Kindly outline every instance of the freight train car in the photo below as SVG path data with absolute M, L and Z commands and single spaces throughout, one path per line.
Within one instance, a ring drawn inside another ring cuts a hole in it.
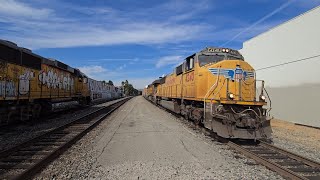
M 145 98 L 151 101 L 154 101 L 155 99 L 155 95 L 156 91 L 155 87 L 157 86 L 155 86 L 156 84 L 154 81 L 153 83 L 149 85 L 145 88 L 143 93 Z M 157 79 L 156 81 L 158 81 Z
M 25 48 L 20 47 L 10 41 L 0 40 L 0 124 L 5 124 L 16 120 L 27 121 L 31 119 L 37 119 L 41 113 L 46 113 L 50 112 L 54 103 L 69 101 L 77 101 L 81 104 L 89 104 L 94 99 L 100 97 L 108 99 L 112 99 L 121 96 L 121 95 L 113 85 L 103 86 L 99 82 L 89 78 L 79 70 L 71 67 L 57 60 L 44 58 Z
M 120 88 L 114 86 L 114 85 L 106 83 L 105 81 L 99 81 L 89 78 L 88 89 L 89 87 L 90 93 L 91 101 L 98 100 L 102 100 L 100 101 L 106 100 L 110 100 L 122 97 L 121 90 Z
M 146 90 L 147 92 L 151 91 L 150 97 L 154 98 L 152 100 L 166 108 L 182 115 L 187 119 L 191 119 L 197 124 L 201 124 L 215 133 L 224 138 L 254 139 L 271 139 L 271 132 L 269 110 L 264 107 L 267 105 L 265 94 L 264 81 L 261 81 L 261 91 L 257 94 L 257 82 L 254 69 L 244 59 L 238 51 L 227 48 L 207 48 L 186 58 L 182 64 L 176 67 L 172 73 L 152 83 Z M 152 91 L 156 88 L 156 92 Z

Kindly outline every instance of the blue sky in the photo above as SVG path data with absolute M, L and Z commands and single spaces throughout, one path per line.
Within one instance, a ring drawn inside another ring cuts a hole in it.
M 320 0 L 279 0 L 275 1 L 257 0 L 238 1 L 234 0 L 225 1 L 219 0 L 200 0 L 196 1 L 188 0 L 163 1 L 155 0 L 141 1 L 123 0 L 112 1 L 88 0 L 71 0 L 67 1 L 59 0 L 0 0 L 0 38 L 15 42 L 20 46 L 24 46 L 45 57 L 51 57 L 64 62 L 73 67 L 79 68 L 91 77 L 100 80 L 112 80 L 117 84 L 126 79 L 133 83 L 136 88 L 142 88 L 161 75 L 170 73 L 175 65 L 179 64 L 183 58 L 208 46 L 225 46 L 241 50 L 243 42 L 265 31 L 315 7 L 320 5 Z

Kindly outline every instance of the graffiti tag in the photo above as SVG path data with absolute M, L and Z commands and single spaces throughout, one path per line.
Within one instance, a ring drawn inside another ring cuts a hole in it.
M 26 70 L 25 73 L 19 76 L 19 92 L 21 95 L 25 95 L 29 93 L 30 87 L 30 80 L 34 78 L 34 72 L 30 71 L 31 70 Z
M 15 97 L 17 95 L 15 83 L 12 81 L 0 81 L 0 96 L 11 97 Z
M 58 73 L 53 71 L 51 68 L 49 71 L 43 71 L 43 70 L 40 72 L 38 77 L 39 81 L 42 85 L 46 85 L 49 88 L 57 89 L 57 88 L 65 90 L 73 90 L 74 88 L 74 80 L 71 76 L 70 78 L 70 74 L 62 75 L 58 75 Z

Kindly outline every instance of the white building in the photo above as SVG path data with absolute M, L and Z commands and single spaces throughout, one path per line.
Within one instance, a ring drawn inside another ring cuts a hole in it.
M 286 120 L 296 122 L 300 122 L 320 127 L 320 119 L 318 115 L 320 98 L 320 91 L 316 94 L 311 94 L 317 91 L 312 91 L 313 85 L 309 85 L 305 88 L 304 84 L 320 84 L 320 5 L 315 8 L 261 34 L 243 43 L 243 47 L 240 51 L 248 62 L 256 69 L 262 68 L 287 62 L 315 56 L 319 56 L 308 60 L 273 68 L 257 71 L 257 78 L 265 80 L 267 86 L 271 87 L 270 94 L 278 98 L 272 98 L 274 107 L 273 110 L 275 117 Z M 299 91 L 291 90 L 290 86 L 298 86 Z M 289 109 L 286 105 L 290 106 Z

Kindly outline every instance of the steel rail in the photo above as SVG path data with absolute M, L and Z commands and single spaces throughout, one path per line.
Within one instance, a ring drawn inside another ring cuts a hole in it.
M 127 98 L 116 102 L 108 106 L 100 108 L 69 123 L 65 125 L 59 127 L 25 142 L 11 148 L 7 150 L 0 152 L 0 179 L 30 179 L 38 172 L 49 164 L 58 157 L 88 132 L 95 127 L 114 111 L 131 98 Z
M 307 180 L 307 178 L 305 178 L 287 169 L 282 167 L 279 165 L 264 158 L 244 148 L 237 144 L 230 141 L 229 143 L 228 141 L 228 145 L 246 156 L 253 159 L 257 162 L 278 173 L 281 175 L 291 179 L 296 179 Z
M 267 143 L 265 142 L 260 141 L 260 145 L 264 147 L 268 148 L 281 153 L 282 154 L 284 154 L 291 158 L 302 162 L 310 166 L 315 168 L 320 169 L 320 163 L 315 161 L 302 156 L 288 151 L 275 146 Z
M 301 180 L 316 179 L 316 180 L 320 179 L 320 163 L 301 156 L 280 148 L 267 143 L 266 142 L 258 141 L 258 143 L 250 144 L 249 143 L 249 147 L 258 149 L 259 148 L 265 148 L 261 150 L 265 152 L 256 153 L 257 151 L 247 149 L 242 146 L 224 138 L 222 138 L 214 134 L 209 130 L 203 127 L 199 126 L 195 126 L 196 128 L 200 128 L 204 133 L 208 134 L 213 138 L 223 143 L 227 143 L 227 145 L 259 163 L 276 172 L 280 175 L 287 178 Z M 307 171 L 305 171 L 309 173 L 311 172 L 316 174 L 309 174 L 305 175 L 298 170 L 290 170 L 289 168 L 285 168 L 287 164 L 290 168 L 290 165 L 296 165 L 301 166 L 302 164 Z M 265 153 L 272 156 L 272 154 L 276 155 L 275 158 L 283 158 L 290 161 L 288 162 L 275 162 L 262 156 L 260 156 Z M 178 118 L 184 118 L 183 116 L 163 107 L 159 105 L 155 105 L 159 108 L 168 112 Z M 152 104 L 154 102 L 148 101 Z M 194 123 L 191 124 L 195 125 Z
M 319 179 L 320 165 L 318 162 L 314 161 L 293 153 L 282 149 L 278 147 L 260 141 L 258 145 L 250 146 L 249 145 L 249 149 L 244 147 L 236 143 L 229 141 L 228 144 L 230 147 L 238 151 L 242 154 L 254 160 L 264 166 L 276 172 L 280 175 L 286 178 L 293 179 L 302 180 L 315 179 Z M 308 174 L 306 175 L 299 171 L 294 170 L 290 169 L 290 162 L 293 166 L 295 165 L 299 166 L 304 165 L 303 169 L 304 168 L 308 168 L 312 171 L 314 170 L 318 174 Z M 272 161 L 272 157 L 276 157 L 274 160 L 278 158 L 282 158 L 285 160 L 281 162 Z M 267 156 L 263 156 L 262 154 L 267 154 Z M 268 154 L 271 158 L 267 158 Z M 291 160 L 297 160 L 295 161 L 289 161 Z M 259 148 L 260 150 L 262 152 L 259 152 Z

